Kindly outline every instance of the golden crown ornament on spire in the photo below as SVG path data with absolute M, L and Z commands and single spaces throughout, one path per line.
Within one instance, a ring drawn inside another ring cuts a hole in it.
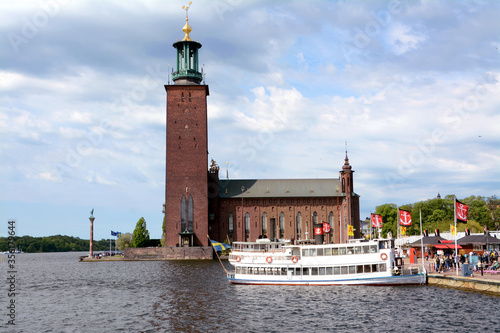
M 185 34 L 184 39 L 183 37 L 182 41 L 192 41 L 192 40 L 189 35 L 189 34 L 192 30 L 188 23 L 188 11 L 190 7 L 192 4 L 192 2 L 189 2 L 188 6 L 182 6 L 182 10 L 183 8 L 186 12 L 186 23 L 182 29 Z

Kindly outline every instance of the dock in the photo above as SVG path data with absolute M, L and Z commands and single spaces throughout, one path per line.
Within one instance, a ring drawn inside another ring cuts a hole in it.
M 430 260 L 425 262 L 425 267 L 428 273 L 427 284 L 431 286 L 438 286 L 470 291 L 483 292 L 498 295 L 500 296 L 500 271 L 496 272 L 488 271 L 490 272 L 484 272 L 482 276 L 480 271 L 474 271 L 471 277 L 463 277 L 460 269 L 457 274 L 456 268 L 451 268 L 443 273 L 438 273 L 433 269 L 434 263 Z M 405 265 L 409 264 L 408 259 L 405 260 Z

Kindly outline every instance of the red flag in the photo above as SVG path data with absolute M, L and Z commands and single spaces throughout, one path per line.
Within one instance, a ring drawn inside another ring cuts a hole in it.
M 324 233 L 330 233 L 331 229 L 330 224 L 325 222 L 323 222 L 323 229 Z
M 372 227 L 377 228 L 381 228 L 383 225 L 382 216 L 377 214 L 371 214 L 372 226 Z
M 460 222 L 467 223 L 467 217 L 469 208 L 470 207 L 456 200 L 456 206 L 457 218 L 457 222 Z
M 411 214 L 409 211 L 403 210 L 399 210 L 399 215 L 400 225 L 407 226 L 411 226 L 412 223 Z

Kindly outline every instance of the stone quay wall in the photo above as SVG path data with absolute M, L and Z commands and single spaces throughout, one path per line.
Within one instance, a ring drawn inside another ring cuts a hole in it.
M 436 274 L 429 274 L 428 277 L 428 285 L 435 285 L 465 290 L 485 292 L 500 295 L 500 281 L 495 281 L 482 279 L 478 279 L 471 277 L 449 276 L 444 276 Z
M 195 247 L 158 247 L 136 248 L 126 248 L 124 252 L 124 259 L 127 260 L 213 260 L 213 250 L 211 246 L 197 246 Z

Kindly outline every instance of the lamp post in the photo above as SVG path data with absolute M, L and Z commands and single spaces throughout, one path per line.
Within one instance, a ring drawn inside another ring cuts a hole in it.
M 245 188 L 243 185 L 241 188 L 242 194 L 241 199 L 242 197 L 241 206 L 241 218 L 242 236 L 242 241 L 246 241 L 245 236 L 246 228 L 244 219 L 243 208 L 243 195 Z
M 89 216 L 90 224 L 90 234 L 89 257 L 92 258 L 93 256 L 93 223 L 95 219 L 95 218 L 93 215 L 94 209 L 92 209 L 91 214 L 90 218 Z
M 336 189 L 337 197 L 337 215 L 339 222 L 339 242 L 338 242 L 340 245 L 341 241 L 342 230 L 340 217 L 339 204 L 339 188 L 337 185 Z

